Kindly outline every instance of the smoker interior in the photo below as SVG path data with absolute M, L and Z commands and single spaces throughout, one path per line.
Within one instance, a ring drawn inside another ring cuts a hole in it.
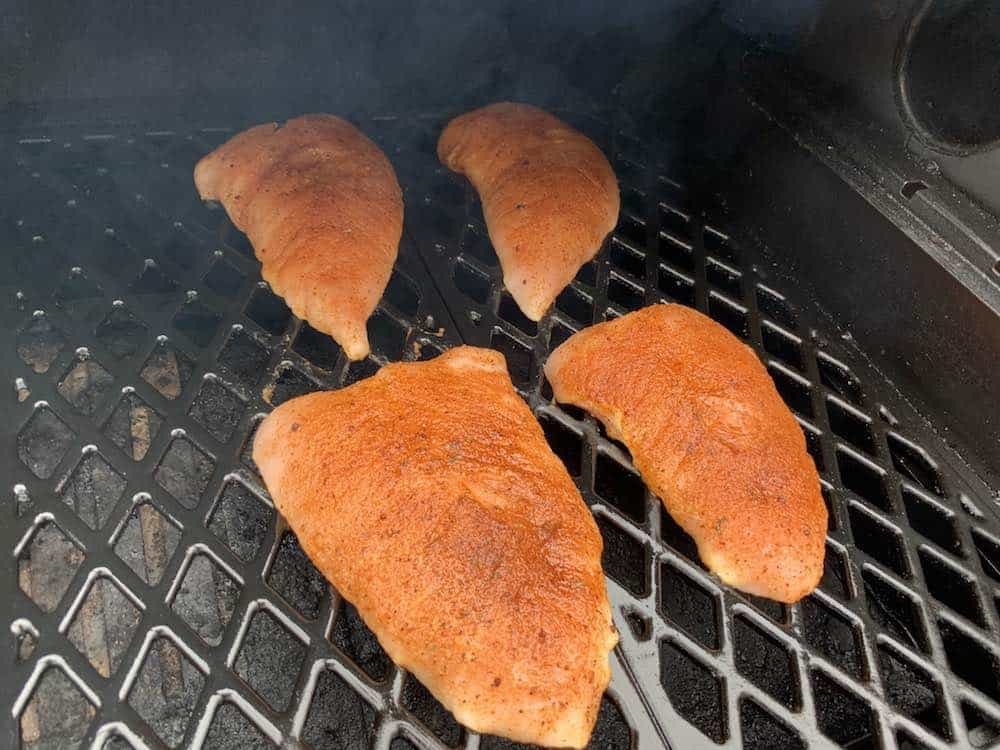
M 460 342 L 496 348 L 591 509 L 605 542 L 604 565 L 620 642 L 591 747 L 900 748 L 990 747 L 1000 740 L 1000 527 L 993 481 L 988 369 L 992 296 L 928 250 L 949 215 L 973 234 L 984 214 L 942 174 L 920 173 L 916 189 L 910 163 L 883 144 L 892 134 L 852 124 L 850 107 L 831 107 L 819 87 L 775 58 L 773 44 L 753 56 L 731 45 L 732 28 L 722 23 L 686 46 L 673 35 L 672 74 L 660 81 L 677 105 L 662 113 L 652 98 L 592 97 L 518 74 L 443 103 L 449 83 L 426 84 L 418 93 L 439 107 L 422 108 L 301 90 L 258 100 L 229 91 L 188 111 L 172 110 L 166 93 L 142 106 L 103 99 L 12 108 L 7 114 L 0 224 L 9 271 L 3 283 L 0 356 L 14 383 L 3 402 L 1 466 L 12 490 L 0 546 L 10 552 L 1 580 L 12 637 L 1 656 L 2 741 L 21 748 L 100 747 L 508 748 L 513 743 L 463 730 L 414 678 L 393 666 L 355 612 L 316 572 L 273 507 L 248 455 L 255 426 L 270 409 L 297 394 L 355 383 L 389 361 L 427 359 Z M 553 348 L 584 326 L 663 300 L 695 306 L 754 347 L 804 429 L 830 514 L 825 575 L 818 590 L 795 606 L 779 605 L 722 587 L 700 564 L 693 545 L 641 483 L 626 450 L 584 412 L 554 404 L 540 368 Z M 399 262 L 369 329 L 373 356 L 350 364 L 332 341 L 295 318 L 262 281 L 251 247 L 218 207 L 200 203 L 190 181 L 194 161 L 246 125 L 311 109 L 346 114 L 385 149 L 403 185 L 406 215 Z M 442 125 L 475 97 L 537 100 L 586 133 L 608 154 L 622 185 L 622 219 L 611 237 L 538 325 L 523 317 L 504 288 L 474 190 L 439 165 L 433 150 Z M 645 87 L 663 70 L 647 57 L 637 68 Z M 620 50 L 629 33 L 618 31 L 600 49 Z M 941 315 L 920 317 L 928 293 Z

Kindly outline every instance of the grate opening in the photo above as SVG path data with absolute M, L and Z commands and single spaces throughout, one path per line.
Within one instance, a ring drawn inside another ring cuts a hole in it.
M 281 713 L 289 708 L 295 687 L 306 656 L 306 645 L 268 609 L 260 608 L 252 613 L 233 666 L 233 671 L 275 711 Z
M 105 575 L 101 575 L 93 580 L 73 618 L 67 634 L 68 639 L 102 677 L 107 678 L 117 672 L 137 630 L 143 611 L 134 603 L 135 597 L 131 592 L 127 595 L 115 580 Z
M 809 672 L 817 714 L 817 723 L 821 732 L 842 747 L 854 750 L 861 748 L 868 750 L 877 750 L 879 746 L 874 713 L 871 707 L 852 691 L 846 689 L 820 671 L 814 669 Z
M 648 595 L 649 585 L 647 567 L 649 552 L 641 542 L 623 530 L 603 515 L 595 517 L 603 542 L 602 564 L 607 575 L 634 594 L 641 597 Z
M 274 511 L 241 481 L 231 478 L 224 483 L 207 520 L 207 527 L 241 561 L 248 562 L 256 558 L 263 546 L 274 519 Z
M 725 298 L 713 291 L 709 293 L 708 308 L 709 315 L 732 332 L 737 337 L 744 339 L 749 338 L 749 310 Z
M 250 423 L 247 435 L 241 447 L 240 454 L 240 462 L 252 471 L 255 476 L 259 477 L 259 471 L 252 457 L 252 452 L 254 439 L 261 422 L 266 415 L 258 413 L 254 415 Z
M 195 267 L 202 258 L 203 248 L 184 232 L 179 224 L 175 224 L 167 236 L 158 244 L 158 248 L 164 257 L 172 263 L 185 271 L 189 271 Z
M 645 275 L 645 256 L 637 250 L 621 242 L 617 238 L 613 238 L 609 246 L 608 255 L 609 259 L 616 270 L 629 274 L 635 279 L 641 281 Z
M 886 699 L 901 713 L 912 718 L 931 731 L 944 739 L 951 739 L 952 734 L 940 684 L 925 670 L 912 663 L 903 653 L 881 642 L 878 647 L 878 656 Z
M 938 625 L 949 666 L 956 675 L 995 701 L 1000 701 L 1000 663 L 995 653 L 976 638 L 972 637 L 947 620 L 939 619 Z
M 955 525 L 955 514 L 932 499 L 905 485 L 902 488 L 902 498 L 908 521 L 913 529 L 948 552 L 960 556 L 965 555 Z
M 235 608 L 242 586 L 208 554 L 200 553 L 191 557 L 180 581 L 179 586 L 170 606 L 204 642 L 211 646 L 220 645 L 226 629 L 235 612 Z
M 723 681 L 720 677 L 672 641 L 666 640 L 660 643 L 661 682 L 672 705 L 683 718 L 714 742 L 721 743 L 726 740 L 728 733 Z
M 661 231 L 659 237 L 658 249 L 660 258 L 682 271 L 694 272 L 696 267 L 695 257 L 692 245 L 677 237 Z
M 216 251 L 215 255 L 216 259 L 204 277 L 203 282 L 206 287 L 221 297 L 228 299 L 234 299 L 240 291 L 245 281 L 245 275 L 234 266 L 223 258 L 221 251 Z
M 385 297 L 399 312 L 408 317 L 414 317 L 418 314 L 420 299 L 419 289 L 415 283 L 402 272 L 394 270 L 387 285 L 385 292 Z
M 169 307 L 173 307 L 176 302 L 176 295 L 180 287 L 177 283 L 163 272 L 153 259 L 146 259 L 139 275 L 129 283 L 128 290 L 140 299 L 140 308 L 160 310 Z
M 1000 720 L 984 711 L 968 701 L 962 701 L 961 706 L 967 733 L 967 738 L 972 746 L 976 748 L 984 748 L 995 742 L 1000 736 Z
M 668 546 L 702 569 L 706 569 L 700 559 L 695 542 L 673 519 L 661 505 L 659 509 L 660 513 L 660 539 Z
M 839 529 L 841 524 L 839 517 L 838 505 L 833 488 L 821 480 L 821 495 L 827 511 L 827 528 L 828 532 Z
M 78 319 L 88 323 L 96 323 L 104 306 L 104 292 L 101 286 L 91 279 L 80 269 L 75 267 L 53 293 L 53 299 L 57 308 L 62 309 L 71 319 Z
M 83 350 L 79 352 L 74 362 L 57 385 L 57 393 L 79 412 L 88 416 L 94 414 L 102 404 L 106 395 L 110 392 L 114 379 L 110 372 Z
M 173 400 L 179 398 L 190 379 L 194 369 L 194 364 L 191 358 L 174 346 L 164 335 L 158 338 L 157 344 L 148 357 L 140 373 L 140 377 L 148 383 L 166 399 Z
M 540 423 L 550 447 L 563 462 L 571 476 L 576 477 L 581 476 L 583 455 L 583 438 L 582 434 L 566 425 L 561 421 L 544 412 L 538 414 Z
M 279 335 L 285 331 L 291 319 L 291 312 L 282 299 L 273 293 L 265 282 L 259 282 L 255 291 L 245 309 L 246 316 L 266 332 L 273 335 Z
M 182 333 L 199 348 L 206 348 L 214 338 L 222 319 L 221 315 L 207 306 L 189 292 L 189 298 L 180 308 L 173 318 L 172 323 L 173 328 Z
M 504 355 L 508 372 L 515 387 L 521 390 L 526 390 L 530 382 L 534 359 L 532 350 L 499 328 L 495 328 L 492 334 L 491 347 Z
M 740 251 L 730 241 L 729 237 L 721 231 L 709 226 L 705 226 L 703 233 L 703 241 L 707 252 L 730 263 L 737 264 L 741 262 Z
M 86 697 L 61 668 L 53 666 L 43 672 L 31 697 L 20 716 L 20 740 L 25 750 L 45 750 L 49 748 L 72 747 L 80 746 L 96 713 L 95 708 Z
M 923 449 L 892 432 L 888 432 L 887 437 L 889 449 L 893 464 L 899 473 L 915 482 L 923 488 L 939 496 L 945 496 L 937 468 Z
M 557 308 L 579 324 L 586 325 L 592 321 L 592 310 L 593 304 L 590 298 L 572 286 L 566 286 L 558 296 L 555 303 Z
M 806 448 L 812 458 L 818 473 L 821 474 L 826 471 L 826 461 L 823 453 L 822 440 L 822 433 L 800 420 L 800 422 L 806 442 Z M 828 513 L 828 529 L 832 529 L 836 528 L 836 520 L 833 513 Z M 824 501 L 828 504 L 828 511 L 830 503 L 828 499 L 824 497 Z
M 293 398 L 322 389 L 320 384 L 295 367 L 290 362 L 284 361 L 278 367 L 270 384 L 264 388 L 262 394 L 263 400 L 272 406 L 276 407 Z
M 658 288 L 673 301 L 682 304 L 693 306 L 696 300 L 696 293 L 694 280 L 661 264 L 658 271 Z
M 306 322 L 302 322 L 299 331 L 292 344 L 292 349 L 313 365 L 325 371 L 331 371 L 335 369 L 341 352 L 340 348 L 332 338 L 316 330 Z M 266 363 L 267 357 L 267 351 L 262 349 L 262 358 Z
M 147 337 L 148 331 L 147 327 L 120 302 L 116 301 L 108 314 L 96 328 L 95 337 L 116 359 L 124 359 L 137 353 Z
M 327 668 L 319 672 L 301 738 L 311 749 L 368 747 L 373 737 L 376 717 L 374 709 L 331 669 Z
M 91 529 L 102 529 L 110 519 L 125 490 L 127 482 L 126 478 L 119 472 L 97 451 L 87 450 L 82 454 L 81 458 L 67 478 L 60 484 L 58 492 L 64 504 L 73 510 L 76 515 Z
M 860 629 L 858 625 L 850 621 L 814 596 L 810 594 L 800 605 L 802 614 L 803 630 L 806 641 L 819 653 L 847 673 L 859 679 L 864 677 L 864 660 Z
M 460 258 L 455 264 L 453 270 L 453 278 L 456 288 L 473 301 L 484 305 L 490 298 L 492 291 L 492 285 L 489 277 L 477 270 L 471 265 Z
M 761 327 L 763 345 L 765 350 L 796 370 L 802 371 L 804 367 L 801 349 L 801 339 L 764 320 Z
M 744 750 L 805 750 L 806 745 L 798 735 L 783 722 L 772 715 L 755 702 L 748 698 L 741 698 L 739 704 L 741 730 Z
M 870 419 L 866 416 L 847 405 L 839 402 L 833 398 L 828 396 L 826 400 L 826 409 L 831 429 L 839 436 L 855 447 L 872 456 L 876 455 L 876 447 Z
M 646 195 L 639 190 L 631 187 L 624 187 L 621 191 L 621 208 L 622 212 L 640 218 L 646 215 Z
M 798 710 L 801 704 L 800 689 L 798 682 L 795 656 L 784 644 L 758 626 L 746 615 L 738 614 L 733 618 L 733 633 L 735 641 L 734 656 L 737 670 L 756 685 L 791 710 Z
M 504 292 L 501 296 L 498 311 L 498 317 L 510 323 L 528 336 L 535 336 L 538 332 L 538 324 L 526 317 L 508 292 Z
M 462 253 L 479 261 L 488 267 L 496 267 L 499 261 L 487 234 L 470 225 L 467 225 L 461 242 Z
M 130 458 L 135 461 L 140 461 L 146 456 L 152 443 L 159 433 L 165 421 L 164 417 L 139 396 L 130 388 L 126 386 L 120 399 L 103 427 L 102 432 L 120 449 Z
M 594 260 L 582 265 L 576 275 L 575 281 L 587 287 L 594 288 L 597 284 L 597 277 L 598 261 Z
M 892 512 L 894 509 L 887 490 L 884 471 L 874 464 L 838 445 L 836 453 L 840 477 L 846 488 L 883 511 Z
M 975 624 L 985 627 L 986 623 L 985 615 L 974 579 L 967 573 L 961 570 L 927 548 L 923 546 L 918 550 L 918 555 L 928 590 L 934 598 Z
M 894 528 L 883 522 L 857 504 L 853 502 L 848 505 L 848 511 L 853 538 L 857 547 L 885 566 L 904 578 L 910 578 L 909 567 L 906 558 L 905 549 L 901 534 Z
M 206 682 L 206 677 L 172 638 L 162 635 L 152 640 L 147 651 L 142 656 L 142 665 L 128 695 L 128 702 L 143 720 L 168 747 L 174 748 L 180 746 L 191 722 Z
M 816 359 L 821 382 L 834 392 L 856 405 L 860 405 L 864 401 L 860 383 L 847 366 L 835 359 L 825 352 L 817 352 Z
M 691 221 L 689 216 L 678 209 L 661 202 L 659 205 L 659 216 L 661 228 L 671 235 L 681 238 L 690 239 L 692 233 L 691 228 Z
M 626 611 L 625 617 L 632 633 L 637 640 L 642 641 L 648 641 L 652 636 L 652 618 L 635 611 Z
M 742 274 L 738 271 L 727 266 L 711 258 L 706 258 L 706 276 L 709 283 L 731 297 L 737 299 L 742 298 Z
M 812 417 L 813 413 L 810 382 L 804 378 L 774 362 L 770 362 L 767 368 L 777 390 L 788 407 L 794 411 L 806 417 Z M 810 432 L 807 431 L 807 439 Z
M 229 701 L 223 701 L 214 712 L 203 747 L 221 750 L 267 750 L 277 747 L 237 706 Z
M 153 473 L 154 480 L 172 497 L 185 508 L 191 509 L 197 506 L 202 494 L 207 487 L 215 468 L 215 458 L 180 432 L 171 440 Z
M 972 528 L 972 538 L 980 559 L 983 569 L 989 576 L 995 580 L 1000 581 L 1000 542 L 984 533 L 981 529 Z
M 450 747 L 458 746 L 464 734 L 462 728 L 454 718 L 451 713 L 446 710 L 416 678 L 408 673 L 404 681 L 400 700 L 403 707 L 425 726 L 446 745 Z
M 352 362 L 349 366 L 343 384 L 345 387 L 371 376 L 379 369 L 379 364 L 370 358 L 357 362 Z
M 715 595 L 693 580 L 671 563 L 661 563 L 660 568 L 659 607 L 662 615 L 707 649 L 718 650 L 720 646 L 719 604 Z
M 794 331 L 797 327 L 797 317 L 792 311 L 786 299 L 781 294 L 759 284 L 756 289 L 756 295 L 757 305 L 762 314 L 770 318 L 779 325 Z M 819 353 L 817 359 L 822 359 L 822 353 Z
M 16 350 L 19 358 L 37 374 L 42 374 L 46 372 L 67 344 L 67 340 L 65 334 L 53 325 L 43 311 L 37 311 L 26 325 L 21 329 L 16 338 Z
M 210 435 L 221 443 L 227 443 L 232 436 L 244 410 L 245 404 L 242 398 L 225 385 L 217 376 L 210 374 L 205 376 L 200 389 L 188 411 L 193 420 L 203 427 Z
M 394 319 L 378 308 L 368 320 L 368 332 L 371 343 L 371 347 L 373 351 L 390 360 L 398 360 L 402 355 L 408 330 L 402 326 Z
M 638 473 L 624 466 L 601 450 L 595 453 L 595 465 L 594 490 L 601 497 L 639 526 L 645 522 L 646 498 L 645 485 Z
M 298 613 L 307 620 L 315 620 L 321 612 L 321 605 L 329 592 L 326 581 L 302 550 L 294 533 L 287 531 L 282 535 L 273 561 L 266 577 L 267 584 Z
M 44 612 L 52 612 L 57 608 L 73 581 L 86 556 L 84 550 L 75 542 L 53 521 L 45 520 L 34 529 L 27 544 L 23 548 L 17 558 L 17 578 L 20 589 L 28 597 Z
M 115 554 L 143 581 L 151 586 L 156 586 L 163 577 L 181 538 L 181 530 L 179 526 L 153 506 L 148 500 L 138 499 L 129 512 L 114 544 Z
M 862 574 L 868 612 L 876 623 L 885 631 L 901 642 L 926 654 L 930 654 L 930 646 L 919 605 L 914 597 L 870 569 L 865 569 Z
M 930 750 L 930 746 L 925 744 L 904 728 L 898 728 L 895 733 L 896 742 L 899 750 Z
M 827 593 L 832 595 L 841 600 L 845 601 L 851 598 L 851 588 L 848 567 L 844 554 L 827 541 L 823 575 L 820 582 L 820 588 Z
M 644 304 L 644 295 L 642 289 L 624 278 L 613 274 L 608 282 L 607 291 L 609 301 L 613 302 L 628 311 L 633 311 L 641 308 Z
M 393 670 L 393 665 L 372 632 L 367 628 L 354 606 L 345 600 L 341 600 L 331 635 L 331 641 L 359 670 L 376 683 L 385 683 Z
M 255 390 L 265 370 L 269 357 L 269 353 L 265 346 L 247 332 L 242 325 L 236 324 L 232 328 L 230 333 L 218 355 L 217 360 L 219 370 L 241 394 L 245 398 L 249 397 Z M 307 325 L 303 324 L 302 329 L 306 329 Z
M 122 282 L 126 281 L 137 266 L 138 258 L 128 245 L 113 233 L 106 231 L 98 236 L 91 245 L 89 254 L 95 266 L 107 274 Z M 189 264 L 194 257 L 187 247 L 183 250 L 168 244 L 164 249 L 166 257 L 170 258 L 179 264 Z M 190 265 L 183 265 L 186 269 Z
M 646 233 L 645 222 L 635 217 L 624 214 L 620 218 L 618 226 L 615 231 L 615 234 L 629 244 L 635 247 L 642 247 L 645 243 Z

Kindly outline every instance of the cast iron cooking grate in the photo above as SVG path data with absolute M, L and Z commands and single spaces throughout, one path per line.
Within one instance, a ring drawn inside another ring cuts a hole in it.
M 385 361 L 430 357 L 462 341 L 497 348 L 591 507 L 605 541 L 604 563 L 622 643 L 613 658 L 613 682 L 601 711 L 592 747 L 898 748 L 988 747 L 1000 737 L 1000 680 L 997 603 L 1000 599 L 1000 529 L 990 492 L 835 331 L 825 335 L 808 299 L 790 302 L 735 233 L 714 225 L 641 144 L 594 119 L 576 122 L 613 156 L 624 198 L 620 225 L 597 260 L 585 266 L 542 323 L 526 320 L 499 284 L 499 270 L 472 190 L 437 164 L 433 149 L 441 118 L 378 118 L 362 124 L 387 149 L 406 191 L 407 226 L 398 267 L 372 323 L 373 357 L 350 365 L 334 343 L 295 318 L 261 280 L 252 250 L 221 212 L 198 202 L 190 177 L 194 161 L 227 136 L 229 131 L 33 135 L 17 143 L 0 204 L 0 226 L 8 266 L 0 334 L 14 387 L 4 401 L 2 464 L 12 490 L 0 542 L 10 554 L 1 578 L 12 637 L 2 655 L 5 738 L 32 750 L 78 746 L 264 748 L 290 742 L 312 748 L 511 747 L 512 743 L 467 732 L 412 677 L 394 667 L 351 607 L 326 585 L 275 512 L 248 454 L 254 428 L 271 407 L 304 391 L 339 387 L 371 374 Z M 702 568 L 692 544 L 640 481 L 625 450 L 583 412 L 553 405 L 540 368 L 549 350 L 581 327 L 662 299 L 695 305 L 756 348 L 804 429 L 830 511 L 827 569 L 819 590 L 792 608 L 726 590 Z

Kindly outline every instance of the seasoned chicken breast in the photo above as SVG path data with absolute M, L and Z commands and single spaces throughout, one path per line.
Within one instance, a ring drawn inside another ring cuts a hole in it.
M 525 315 L 537 322 L 584 263 L 593 258 L 617 222 L 620 203 L 619 189 L 613 170 L 604 155 L 587 137 L 541 109 L 525 104 L 497 103 L 466 113 L 449 122 L 438 142 L 438 157 L 449 169 L 466 175 L 479 193 L 489 234 L 502 268 L 506 287 Z
M 755 354 L 723 327 L 693 309 L 677 305 L 655 305 L 578 332 L 553 352 L 544 368 L 557 400 L 587 409 L 604 423 L 609 435 L 624 442 L 644 480 L 680 526 L 693 537 L 703 562 L 726 583 L 753 594 L 793 603 L 814 589 L 822 576 L 827 515 L 815 466 L 807 451 L 803 433 Z
M 474 730 L 552 747 L 582 747 L 587 743 L 609 675 L 608 653 L 617 642 L 601 567 L 602 540 L 591 515 L 560 460 L 550 450 L 538 423 L 512 386 L 500 353 L 462 346 L 427 362 L 386 365 L 374 376 L 342 390 L 301 396 L 280 406 L 261 423 L 252 453 L 276 505 L 317 567 L 355 607 L 394 661 L 412 672 L 461 723 Z
M 280 124 L 270 123 L 243 131 L 198 162 L 193 176 L 201 198 L 221 201 L 235 225 L 246 233 L 262 266 L 262 276 L 300 318 L 333 337 L 351 359 L 362 359 L 370 352 L 365 324 L 383 294 L 397 255 L 403 220 L 402 194 L 391 165 L 379 148 L 351 124 L 331 114 L 310 114 Z

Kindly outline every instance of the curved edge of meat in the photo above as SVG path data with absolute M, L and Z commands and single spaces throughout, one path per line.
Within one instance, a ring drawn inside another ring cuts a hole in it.
M 590 139 L 545 111 L 531 105 L 505 102 L 492 104 L 456 117 L 446 127 L 439 138 L 437 150 L 440 161 L 453 171 L 467 175 L 480 196 L 487 228 L 503 270 L 505 285 L 526 317 L 538 322 L 565 286 L 571 282 L 582 265 L 595 256 L 619 219 L 620 197 L 616 177 L 605 155 Z
M 553 352 L 543 368 L 557 401 L 579 406 L 599 418 L 612 438 L 625 442 L 641 475 L 679 525 L 695 540 L 701 560 L 725 583 L 752 594 L 794 604 L 817 586 L 823 573 L 827 514 L 815 466 L 806 448 L 804 434 L 755 353 L 719 324 L 686 306 L 661 303 L 591 327 L 572 336 Z
M 352 361 L 364 358 L 370 352 L 366 325 L 388 283 L 402 234 L 403 214 L 402 193 L 391 165 L 381 150 L 352 124 L 334 115 L 314 114 L 294 118 L 282 125 L 266 123 L 241 132 L 200 160 L 194 169 L 194 180 L 201 198 L 221 201 L 235 226 L 246 233 L 261 264 L 261 275 L 278 295 L 282 296 L 294 314 L 334 338 Z
M 252 454 L 278 510 L 287 519 L 310 559 L 359 613 L 394 662 L 412 673 L 463 725 L 475 731 L 553 747 L 583 747 L 588 743 L 610 675 L 609 655 L 617 641 L 601 567 L 601 534 L 561 461 L 549 450 L 540 426 L 511 384 L 502 354 L 463 345 L 426 362 L 390 364 L 371 377 L 338 391 L 309 394 L 283 403 L 260 424 Z M 411 409 L 380 416 L 377 406 L 423 399 L 443 388 L 450 396 L 454 387 L 468 396 L 465 409 Z M 549 502 L 524 506 L 524 497 L 536 497 L 538 486 L 550 487 Z M 497 410 L 480 428 L 461 417 Z M 443 379 L 408 377 L 423 372 L 455 371 Z M 500 578 L 489 572 L 502 559 L 511 563 Z M 499 473 L 488 466 L 496 460 L 504 464 Z M 349 525 L 334 523 L 355 512 Z M 518 510 L 511 516 L 504 508 L 508 501 Z M 455 450 L 468 457 L 455 464 Z

